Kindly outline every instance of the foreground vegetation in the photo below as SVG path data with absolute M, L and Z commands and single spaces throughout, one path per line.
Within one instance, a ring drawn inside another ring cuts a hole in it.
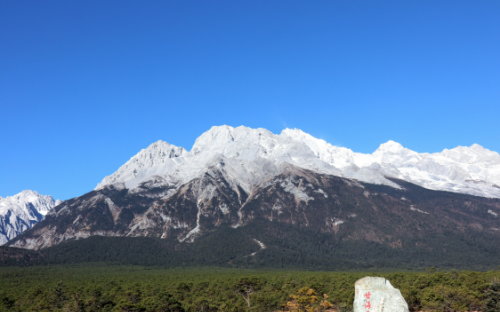
M 172 269 L 132 266 L 113 266 L 101 264 L 91 265 L 51 266 L 20 268 L 8 267 L 0 268 L 0 311 L 278 311 L 288 309 L 301 310 L 298 301 L 307 301 L 317 312 L 332 305 L 338 311 L 350 311 L 354 297 L 354 284 L 356 280 L 365 276 L 381 276 L 389 279 L 394 286 L 399 288 L 412 310 L 447 311 L 500 311 L 500 271 L 477 272 L 469 271 L 453 271 L 439 272 L 431 269 L 426 272 L 395 273 L 391 272 L 317 272 L 274 270 L 254 270 L 210 268 Z

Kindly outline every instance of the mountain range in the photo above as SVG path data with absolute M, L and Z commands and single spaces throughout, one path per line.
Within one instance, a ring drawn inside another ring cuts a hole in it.
M 248 192 L 257 185 L 271 176 L 282 172 L 281 165 L 285 163 L 320 173 L 343 177 L 369 183 L 398 186 L 385 177 L 401 179 L 434 190 L 441 190 L 487 197 L 500 198 L 500 155 L 475 144 L 470 147 L 459 147 L 434 154 L 414 152 L 393 141 L 382 144 L 373 154 L 356 153 L 344 147 L 337 147 L 297 129 L 284 129 L 280 135 L 276 135 L 265 129 L 253 129 L 245 127 L 234 128 L 227 126 L 214 127 L 200 136 L 195 142 L 190 152 L 163 141 L 156 142 L 133 157 L 113 174 L 105 178 L 96 188 L 97 190 L 108 185 L 119 185 L 131 189 L 155 176 L 162 177 L 167 184 L 183 184 L 197 177 L 209 167 L 223 160 L 231 164 L 234 175 Z
M 141 151 L 114 173 L 104 178 L 93 191 L 61 203 L 49 211 L 43 221 L 8 242 L 7 246 L 38 250 L 53 250 L 59 262 L 71 250 L 80 255 L 95 254 L 94 260 L 117 261 L 118 254 L 132 254 L 120 251 L 118 245 L 135 246 L 147 257 L 140 261 L 150 261 L 157 255 L 163 255 L 157 264 L 182 265 L 186 264 L 283 265 L 332 268 L 341 263 L 344 268 L 364 265 L 393 266 L 397 263 L 440 264 L 452 267 L 479 265 L 486 267 L 497 266 L 500 249 L 497 244 L 500 233 L 500 155 L 475 144 L 470 147 L 459 147 L 432 154 L 414 152 L 392 141 L 383 144 L 372 154 L 356 153 L 346 148 L 334 146 L 296 129 L 287 129 L 276 135 L 265 129 L 221 126 L 214 127 L 200 136 L 190 151 L 159 140 Z M 140 244 L 124 243 L 122 238 L 147 239 Z M 81 257 L 76 256 L 66 261 L 75 261 Z M 149 254 L 142 249 L 150 245 Z M 95 236 L 104 237 L 96 242 Z
M 53 207 L 61 202 L 60 200 L 56 201 L 49 195 L 41 195 L 35 191 L 25 190 L 15 195 L 4 198 L 0 197 L 0 245 L 3 245 L 15 237 L 22 232 L 30 228 L 35 224 L 43 219 L 44 217 Z

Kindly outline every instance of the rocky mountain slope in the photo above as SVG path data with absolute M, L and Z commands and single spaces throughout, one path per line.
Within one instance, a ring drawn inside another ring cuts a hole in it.
M 9 242 L 9 246 L 33 249 L 55 246 L 61 243 L 97 235 L 111 237 L 149 237 L 168 242 L 172 252 L 186 249 L 186 243 L 210 242 L 208 252 L 221 242 L 220 235 L 233 235 L 231 241 L 245 240 L 245 246 L 252 246 L 251 257 L 264 257 L 278 263 L 279 255 L 289 250 L 292 256 L 298 249 L 317 254 L 317 259 L 336 250 L 352 250 L 353 244 L 372 248 L 375 255 L 399 253 L 399 257 L 426 255 L 429 259 L 429 252 L 449 252 L 464 260 L 472 250 L 484 253 L 483 259 L 497 260 L 500 250 L 497 243 L 500 232 L 499 155 L 476 145 L 446 150 L 437 154 L 420 154 L 411 151 L 394 142 L 384 144 L 372 154 L 358 154 L 344 148 L 335 147 L 298 130 L 285 130 L 277 136 L 264 129 L 222 127 L 213 128 L 198 138 L 190 152 L 160 141 L 141 151 L 113 174 L 103 179 L 94 191 L 62 203 L 50 211 L 44 220 Z M 242 255 L 229 257 L 231 262 L 248 261 L 247 247 Z
M 319 174 L 292 166 L 269 181 L 248 197 L 241 189 L 229 187 L 222 171 L 214 170 L 186 185 L 165 201 L 151 198 L 165 189 L 147 190 L 132 194 L 126 190 L 117 190 L 111 187 L 92 192 L 57 206 L 43 221 L 13 240 L 11 246 L 38 249 L 37 253 L 23 253 L 16 250 L 0 250 L 0 263 L 27 265 L 26 259 L 35 259 L 35 264 L 98 262 L 147 265 L 186 266 L 210 265 L 248 267 L 281 267 L 335 270 L 369 268 L 397 268 L 412 269 L 432 266 L 469 269 L 490 269 L 498 267 L 500 220 L 490 212 L 500 212 L 500 200 L 426 189 L 401 180 L 393 180 L 402 188 L 356 182 L 349 179 Z
M 55 202 L 51 196 L 47 195 L 41 195 L 35 191 L 25 190 L 18 194 L 4 198 L 0 197 L 0 245 L 3 245 L 25 230 L 30 228 L 35 224 L 43 219 L 46 214 L 56 205 L 61 202 L 59 201 Z

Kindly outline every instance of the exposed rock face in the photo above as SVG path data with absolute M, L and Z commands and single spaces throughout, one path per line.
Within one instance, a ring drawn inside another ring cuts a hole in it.
M 409 310 L 408 305 L 398 289 L 394 288 L 387 279 L 380 277 L 365 277 L 355 282 L 355 291 L 354 312 L 408 312 Z

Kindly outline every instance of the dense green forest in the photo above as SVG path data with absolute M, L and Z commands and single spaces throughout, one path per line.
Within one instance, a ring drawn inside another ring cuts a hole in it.
M 261 270 L 218 268 L 183 268 L 169 269 L 154 267 L 128 266 L 115 266 L 95 263 L 91 265 L 42 266 L 22 268 L 16 267 L 0 267 L 0 311 L 283 311 L 288 301 L 302 289 L 310 289 L 319 296 L 325 296 L 337 311 L 351 311 L 354 298 L 354 284 L 356 280 L 365 276 L 383 276 L 401 291 L 412 311 L 500 311 L 500 271 L 475 272 L 471 271 L 439 271 L 430 267 L 426 272 L 320 272 L 281 270 Z M 245 293 L 249 286 L 252 292 L 246 301 Z

